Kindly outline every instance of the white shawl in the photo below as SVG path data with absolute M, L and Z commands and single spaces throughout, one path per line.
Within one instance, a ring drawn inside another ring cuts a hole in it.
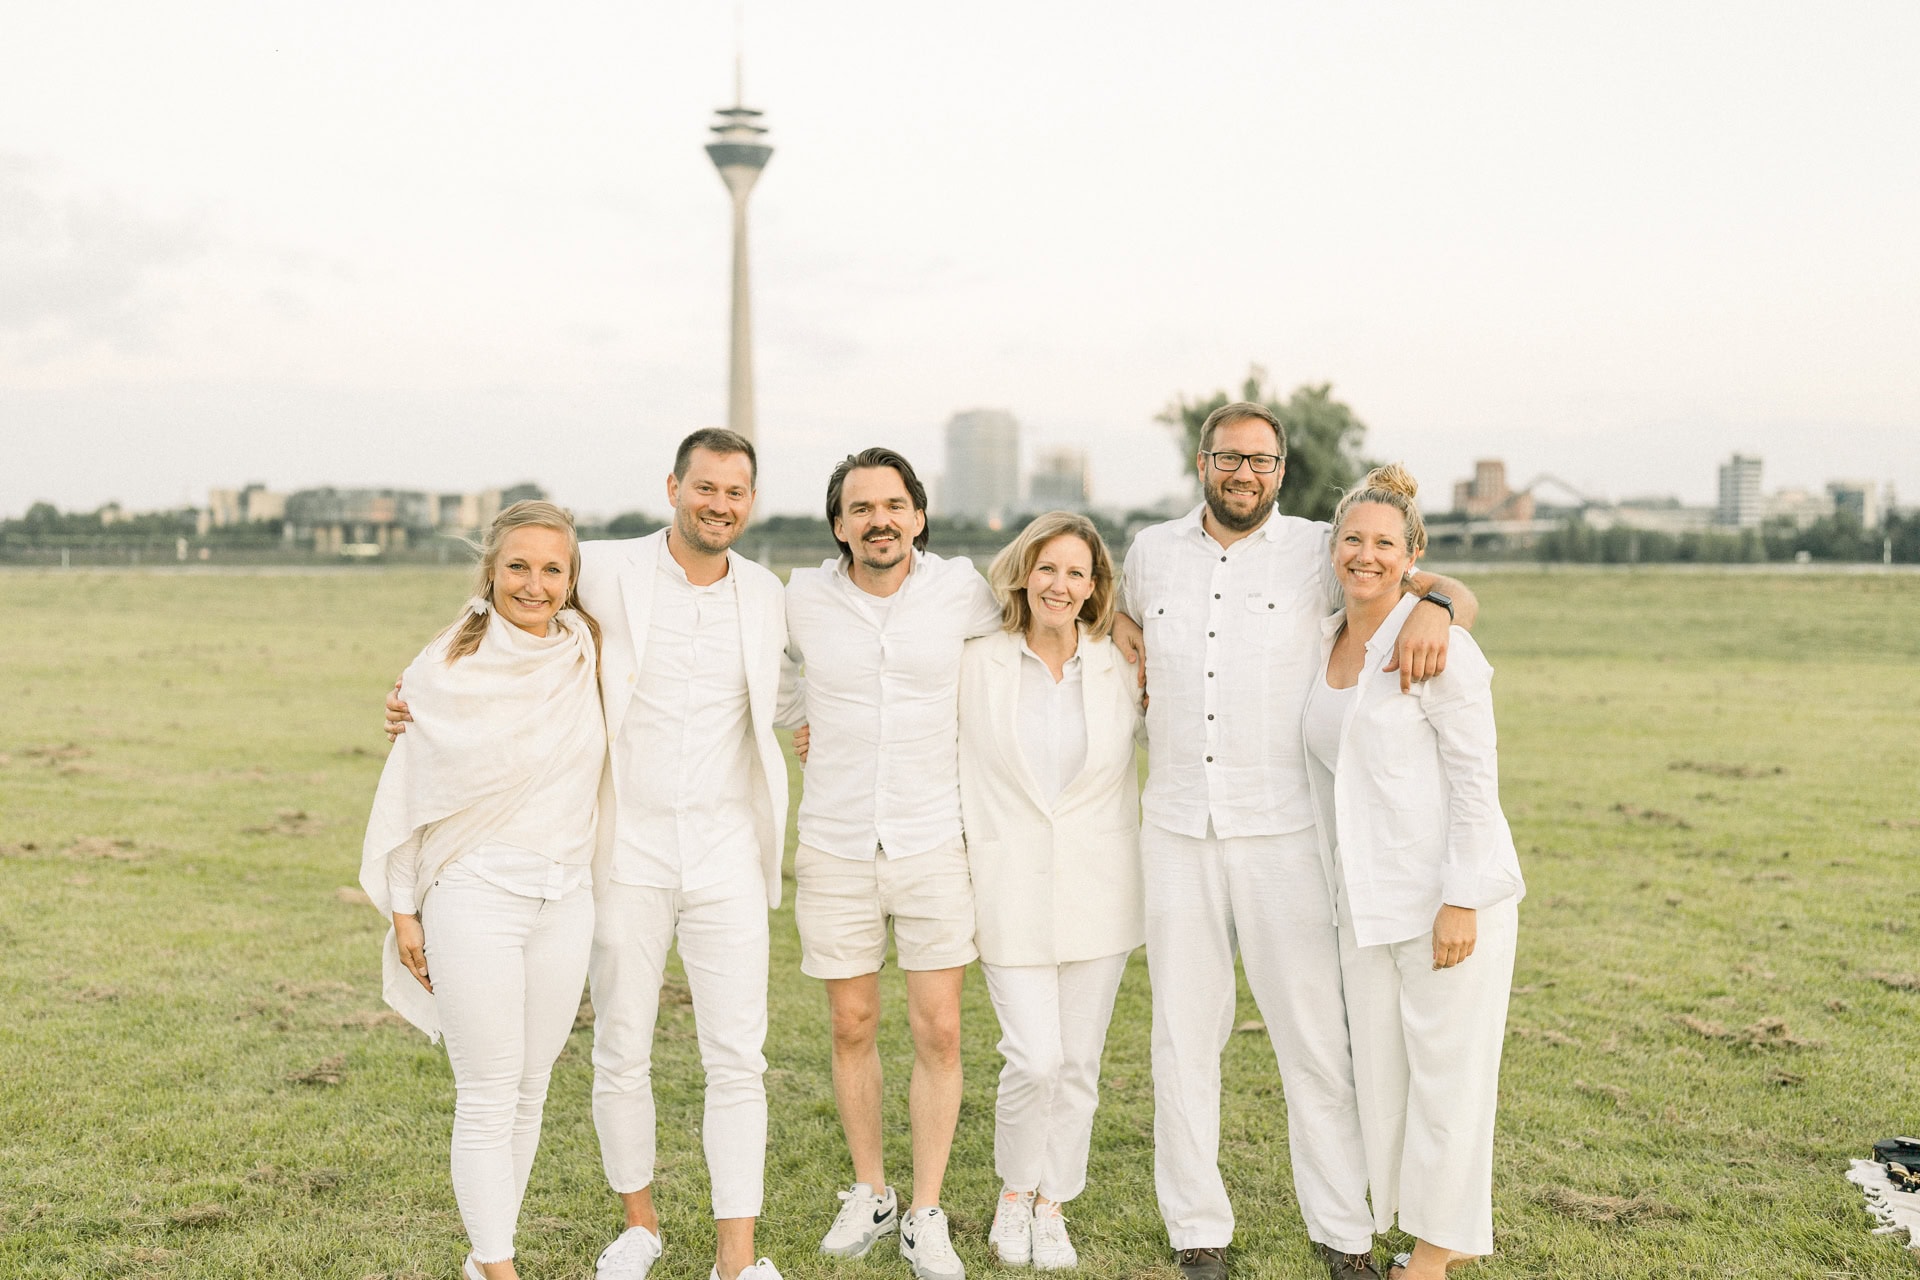
M 573 610 L 562 610 L 547 637 L 536 637 L 492 614 L 478 650 L 449 665 L 446 660 L 452 628 L 430 643 L 403 672 L 401 690 L 413 719 L 389 754 L 378 786 L 363 845 L 360 884 L 385 919 L 391 917 L 387 862 L 403 848 L 417 852 L 422 901 L 439 871 L 456 858 L 484 843 L 538 788 L 575 785 L 591 806 L 603 763 L 605 737 L 592 639 L 584 620 Z M 383 995 L 388 1004 L 436 1041 L 441 1029 L 432 997 L 401 963 L 391 927 L 384 942 Z

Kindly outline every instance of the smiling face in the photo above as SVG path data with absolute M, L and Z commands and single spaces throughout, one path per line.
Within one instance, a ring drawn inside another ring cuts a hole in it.
M 1024 586 L 1033 627 L 1045 630 L 1073 627 L 1094 586 L 1094 560 L 1092 550 L 1082 538 L 1073 534 L 1062 534 L 1048 540 L 1040 549 Z
M 1360 502 L 1351 508 L 1334 534 L 1332 548 L 1333 565 L 1349 606 L 1386 599 L 1399 600 L 1402 580 L 1419 557 L 1408 548 L 1406 518 L 1397 508 L 1380 502 Z
M 903 478 L 892 466 L 859 467 L 847 473 L 841 492 L 840 509 L 832 522 L 835 536 L 850 547 L 856 563 L 870 571 L 883 571 L 899 565 L 910 553 L 914 540 L 926 526 L 926 513 L 915 508 Z
M 521 526 L 504 534 L 493 565 L 491 604 L 504 620 L 534 635 L 547 635 L 550 619 L 566 603 L 571 587 L 572 542 L 566 530 L 536 526 Z
M 745 453 L 720 453 L 697 447 L 690 454 L 684 477 L 669 477 L 667 493 L 675 512 L 673 533 L 690 547 L 709 555 L 723 554 L 747 527 L 754 499 L 752 463 Z
M 1254 472 L 1251 460 L 1243 461 L 1237 470 L 1229 473 L 1219 469 L 1210 455 L 1203 454 L 1196 458 L 1204 496 L 1210 514 L 1220 525 L 1236 533 L 1246 533 L 1260 526 L 1272 511 L 1285 470 L 1282 460 L 1273 472 L 1262 474 Z M 1276 432 L 1270 424 L 1258 418 L 1244 418 L 1216 426 L 1209 449 L 1210 454 L 1275 455 L 1279 450 Z

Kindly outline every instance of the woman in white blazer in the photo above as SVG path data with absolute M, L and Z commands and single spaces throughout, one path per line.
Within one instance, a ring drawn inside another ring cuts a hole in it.
M 1413 478 L 1399 465 L 1375 469 L 1338 505 L 1333 522 L 1332 559 L 1346 607 L 1326 621 L 1321 664 L 1305 707 L 1303 729 L 1328 887 L 1340 927 L 1342 969 L 1361 1122 L 1377 1230 L 1399 1223 L 1417 1241 L 1413 1252 L 1398 1256 L 1390 1276 L 1443 1280 L 1447 1266 L 1492 1251 L 1491 1160 L 1498 1072 L 1514 957 L 1518 902 L 1525 892 L 1511 833 L 1499 806 L 1490 666 L 1467 631 L 1454 627 L 1444 672 L 1403 694 L 1397 672 L 1382 671 L 1405 619 L 1419 601 L 1403 581 L 1427 544 Z
M 472 1249 L 461 1270 L 466 1280 L 515 1280 L 514 1229 L 537 1148 L 550 1071 L 572 1028 L 586 975 L 595 914 L 591 880 L 597 792 L 606 748 L 596 682 L 599 629 L 577 600 L 580 554 L 570 517 L 548 502 L 519 502 L 497 516 L 483 542 L 477 591 L 462 618 L 428 645 L 402 676 L 414 722 L 392 750 L 383 771 L 363 847 L 361 885 L 393 925 L 385 946 L 385 994 L 390 1004 L 433 1038 L 444 1036 L 456 1094 L 451 1149 L 451 1182 Z
M 996 1108 L 995 1161 L 1002 1183 L 989 1246 L 1003 1263 L 1056 1270 L 1078 1264 L 1060 1206 L 1084 1189 L 1102 1048 L 1128 955 L 1144 940 L 1135 744 L 1140 714 L 1137 674 L 1108 639 L 1114 613 L 1115 579 L 1111 557 L 1095 527 L 1083 516 L 1058 511 L 1037 518 L 994 560 L 987 577 L 1003 606 L 1003 631 L 967 642 L 959 679 L 959 773 L 981 964 L 1003 1033 L 999 1047 L 1005 1059 Z

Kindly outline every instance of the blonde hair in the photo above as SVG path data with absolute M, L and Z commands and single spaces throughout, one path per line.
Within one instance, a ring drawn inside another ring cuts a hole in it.
M 1010 632 L 1024 632 L 1031 621 L 1031 607 L 1026 594 L 1026 584 L 1044 546 L 1054 538 L 1067 535 L 1078 537 L 1089 547 L 1093 569 L 1093 586 L 1078 615 L 1094 638 L 1103 638 L 1112 630 L 1116 593 L 1112 558 L 1094 523 L 1083 515 L 1056 510 L 1036 517 L 995 557 L 988 569 L 987 579 L 1001 605 L 1003 629 Z
M 1405 522 L 1406 547 L 1416 557 L 1427 549 L 1428 537 L 1422 514 L 1414 500 L 1417 493 L 1417 481 L 1402 464 L 1393 463 L 1374 468 L 1353 488 L 1344 495 L 1334 511 L 1331 523 L 1337 535 L 1353 506 L 1369 503 L 1388 505 L 1401 512 Z
M 446 660 L 449 665 L 477 651 L 487 629 L 492 605 L 495 564 L 506 536 L 516 529 L 533 527 L 565 532 L 569 543 L 569 587 L 563 607 L 577 612 L 586 625 L 594 644 L 597 671 L 601 634 L 596 620 L 579 604 L 578 593 L 581 558 L 576 530 L 571 516 L 561 507 L 546 501 L 528 500 L 515 503 L 502 510 L 489 527 L 480 545 L 475 595 L 487 604 L 488 612 L 468 613 L 453 628 Z

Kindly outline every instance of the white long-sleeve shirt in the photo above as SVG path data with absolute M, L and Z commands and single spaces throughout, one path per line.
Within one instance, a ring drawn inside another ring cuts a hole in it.
M 758 883 L 761 853 L 754 828 L 751 723 L 736 582 L 732 573 L 707 586 L 695 586 L 661 540 L 643 657 L 632 700 L 611 750 L 618 790 L 610 880 L 622 884 L 693 891 L 731 880 Z
M 1122 577 L 1122 607 L 1144 628 L 1150 697 L 1147 715 L 1149 775 L 1141 806 L 1146 820 L 1166 830 L 1194 838 L 1205 837 L 1210 822 L 1219 837 L 1276 835 L 1309 829 L 1315 822 L 1298 725 L 1319 650 L 1320 624 L 1340 600 L 1330 564 L 1330 526 L 1275 513 L 1260 528 L 1224 548 L 1205 531 L 1198 506 L 1184 517 L 1141 530 L 1128 553 Z
M 811 744 L 798 820 L 800 842 L 842 858 L 870 861 L 882 847 L 889 858 L 909 857 L 938 847 L 962 835 L 957 753 L 957 690 L 961 652 L 966 639 L 1000 630 L 1002 610 L 972 562 L 917 551 L 905 581 L 892 597 L 877 600 L 854 584 L 843 561 L 829 560 L 816 569 L 796 569 L 789 578 L 786 603 L 790 658 L 804 668 L 805 717 L 810 726 Z

